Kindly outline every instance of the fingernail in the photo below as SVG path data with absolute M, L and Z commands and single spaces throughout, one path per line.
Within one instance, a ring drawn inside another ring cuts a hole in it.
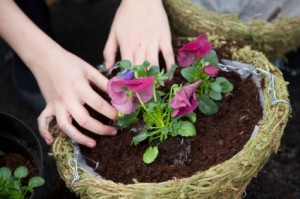
M 48 145 L 51 144 L 51 139 L 50 138 L 46 138 L 45 140 Z
M 92 142 L 88 142 L 87 145 L 88 147 L 92 148 L 96 145 Z
M 111 133 L 112 135 L 116 135 L 117 133 L 117 129 L 114 129 Z
M 108 61 L 104 62 L 103 64 L 106 70 L 111 68 L 112 63 Z

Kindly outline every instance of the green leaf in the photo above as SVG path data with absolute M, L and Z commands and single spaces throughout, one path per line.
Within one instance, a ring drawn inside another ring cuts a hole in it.
M 167 135 L 169 133 L 169 129 L 167 127 L 163 127 L 161 130 L 161 133 L 165 135 Z
M 131 113 L 133 114 L 124 115 L 124 116 L 119 118 L 117 122 L 120 127 L 125 128 L 131 125 L 132 124 L 136 123 L 138 120 L 137 115 L 138 117 L 138 113 L 137 111 L 135 112 Z
M 154 109 L 158 106 L 157 105 L 153 100 L 152 102 L 148 102 L 147 105 L 150 110 Z
M 17 168 L 14 172 L 14 176 L 17 178 L 25 178 L 28 174 L 28 170 L 25 166 L 21 166 Z
M 121 71 L 124 71 L 126 69 L 131 69 L 132 67 L 131 62 L 128 60 L 121 60 L 119 63 L 119 65 L 121 69 Z
M 7 198 L 12 199 L 22 199 L 25 197 L 21 195 L 23 194 L 18 190 L 11 190 L 10 188 L 9 192 L 9 196 L 7 196 Z
M 219 63 L 217 55 L 215 51 L 213 50 L 212 50 L 207 54 L 203 57 L 203 59 L 204 61 L 209 63 L 209 64 L 214 66 L 218 66 L 218 62 Z
M 141 132 L 137 135 L 132 138 L 132 143 L 135 145 L 137 145 L 141 142 L 148 138 L 147 131 L 145 130 Z
M 224 93 L 227 93 L 233 90 L 234 87 L 233 84 L 230 83 L 226 78 L 222 77 L 217 77 L 215 81 L 218 82 L 222 89 L 223 94 Z
M 149 65 L 150 67 L 150 62 L 146 60 L 145 60 L 142 65 L 146 66 L 145 67 L 146 69 Z
M 0 170 L 0 179 L 9 180 L 11 177 L 11 170 L 7 167 L 1 167 Z
M 147 126 L 152 126 L 154 123 L 152 119 L 149 115 L 149 113 L 148 115 L 145 111 L 143 114 L 143 120 Z
M 180 128 L 179 126 L 178 129 L 177 129 L 173 128 L 172 127 L 172 132 L 171 130 L 170 134 L 172 137 L 176 137 L 178 134 L 178 130 Z
M 159 74 L 159 68 L 156 66 L 151 66 L 149 70 L 148 69 L 147 74 L 148 78 L 150 76 L 155 76 Z
M 192 113 L 190 113 L 186 115 L 183 116 L 186 117 L 193 123 L 197 122 L 196 121 L 196 115 L 193 111 Z
M 214 83 L 210 83 L 212 84 L 210 85 L 213 90 L 217 92 L 221 92 L 222 90 L 222 88 L 219 82 L 212 82 Z
M 153 162 L 157 157 L 159 152 L 158 151 L 158 147 L 156 146 L 152 147 L 151 145 L 145 152 L 143 156 L 143 161 L 147 164 L 149 164 Z
M 147 75 L 146 67 L 143 65 L 138 65 L 133 68 L 134 73 L 134 77 L 137 78 L 142 77 L 146 77 Z
M 178 130 L 180 127 L 180 123 L 179 122 L 176 122 L 172 123 L 172 129 L 174 129 Z
M 204 95 L 200 96 L 200 97 L 198 101 L 199 105 L 198 107 L 201 112 L 205 114 L 210 115 L 214 114 L 218 112 L 218 107 L 215 102 L 210 99 L 207 95 Z
M 188 121 L 179 121 L 180 125 L 180 128 L 178 130 L 178 134 L 185 137 L 191 136 L 195 136 L 196 134 L 196 130 L 194 124 Z
M 213 99 L 213 100 L 220 101 L 222 98 L 221 92 L 218 92 L 214 90 L 210 90 L 209 93 L 209 97 Z
M 171 67 L 170 71 L 168 71 L 168 72 L 163 75 L 168 78 L 173 76 L 173 75 L 175 71 L 178 66 L 175 64 L 174 63 Z
M 35 176 L 35 177 L 30 178 L 28 185 L 28 189 L 30 189 L 44 185 L 45 181 L 44 179 L 39 176 Z
M 187 81 L 192 83 L 198 80 L 199 80 L 200 77 L 197 76 L 198 72 L 197 73 L 198 68 L 194 66 L 191 66 L 189 67 L 184 68 L 181 70 L 181 74 Z

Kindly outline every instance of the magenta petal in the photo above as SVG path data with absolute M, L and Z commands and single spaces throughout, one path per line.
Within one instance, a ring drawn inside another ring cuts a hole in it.
M 107 88 L 108 92 L 108 94 L 112 100 L 111 101 L 112 105 L 119 111 L 125 114 L 129 114 L 133 112 L 136 109 L 134 105 L 133 106 L 132 98 L 130 98 L 127 96 L 127 92 L 123 90 L 123 86 L 122 83 L 124 80 L 123 78 L 117 77 L 113 77 L 113 78 L 109 80 Z
M 170 103 L 172 108 L 174 109 L 178 109 L 182 107 L 189 106 L 190 104 L 189 99 L 185 92 L 183 91 L 185 90 L 181 90 L 176 93 L 174 98 L 172 99 Z
M 194 40 L 188 43 L 180 48 L 179 51 L 177 59 L 179 63 L 180 66 L 185 67 L 190 65 L 195 61 L 195 57 L 198 57 L 200 60 L 205 55 L 211 51 L 212 47 L 211 43 L 208 40 L 208 36 L 205 34 L 201 34 Z
M 172 116 L 173 117 L 175 117 L 187 114 L 195 110 L 195 109 L 198 105 L 198 103 L 196 100 L 195 91 L 201 82 L 201 80 L 198 81 L 192 84 L 182 87 L 180 91 L 176 92 L 174 97 L 171 101 L 170 104 L 173 109 Z
M 153 95 L 153 90 L 152 86 L 149 87 L 144 89 L 143 91 L 139 92 L 138 93 L 140 97 L 142 102 L 145 103 L 152 99 Z
M 200 34 L 197 38 L 197 40 L 204 41 L 208 41 L 208 35 L 206 34 Z
M 194 40 L 190 42 L 183 46 L 180 50 L 183 51 L 194 51 L 198 49 L 199 47 L 199 45 L 201 41 L 196 39 L 197 40 Z
M 122 103 L 117 102 L 113 100 L 112 101 L 112 105 L 119 111 L 125 114 L 129 114 L 135 111 L 137 108 L 133 103 L 132 99 L 128 98 L 127 97 L 126 101 L 125 101 Z
M 136 110 L 137 108 L 136 104 L 134 103 L 138 103 L 138 102 L 133 95 L 135 94 L 133 93 L 129 94 L 132 96 L 128 96 L 128 95 L 130 91 L 129 91 L 123 90 L 126 89 L 130 90 L 134 92 L 138 93 L 142 101 L 145 102 L 149 101 L 153 96 L 153 88 L 154 78 L 153 76 L 151 77 L 143 78 L 128 80 L 126 80 L 121 77 L 113 77 L 113 78 L 109 80 L 107 88 L 109 96 L 110 96 L 112 100 L 111 102 L 114 107 L 119 111 L 125 114 L 129 114 Z
M 192 64 L 195 60 L 195 56 L 192 54 L 184 51 L 180 51 L 178 57 L 177 55 L 177 60 L 180 66 L 182 67 L 186 67 L 192 65 Z
M 179 109 L 174 109 L 174 111 L 172 113 L 172 117 L 176 117 L 180 116 L 185 115 L 192 112 L 198 107 L 198 103 L 195 98 L 194 96 L 193 99 L 191 101 L 190 106 L 183 107 Z
M 195 91 L 197 87 L 198 87 L 201 82 L 201 80 L 199 80 L 197 81 L 192 84 L 185 86 L 182 87 L 182 91 L 183 89 L 184 91 L 188 97 L 192 97 L 191 96 Z
M 112 100 L 118 101 L 120 103 L 125 102 L 127 98 L 126 93 L 127 92 L 123 91 L 121 82 L 122 80 L 121 78 L 117 77 L 112 77 L 114 78 L 110 79 L 107 86 L 108 94 Z
M 214 77 L 218 74 L 219 70 L 219 68 L 211 65 L 204 67 L 203 71 L 208 75 L 212 77 Z
M 155 79 L 154 76 L 150 76 L 150 77 L 141 78 L 129 80 L 125 81 L 127 80 L 122 81 L 121 83 L 130 90 L 134 92 L 140 92 L 149 87 L 153 88 L 152 87 Z
M 197 56 L 201 59 L 202 57 L 210 52 L 212 48 L 211 43 L 208 41 L 202 41 L 198 40 L 198 48 L 196 50 L 192 51 L 189 52 Z

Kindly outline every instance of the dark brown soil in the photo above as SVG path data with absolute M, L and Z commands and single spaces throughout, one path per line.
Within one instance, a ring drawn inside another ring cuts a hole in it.
M 169 138 L 160 145 L 158 158 L 151 164 L 147 165 L 141 160 L 144 152 L 148 146 L 148 142 L 144 142 L 136 147 L 130 144 L 133 136 L 136 135 L 131 128 L 120 130 L 117 136 L 111 137 L 104 137 L 88 133 L 91 136 L 97 141 L 97 145 L 93 150 L 82 146 L 82 151 L 85 156 L 97 161 L 101 164 L 96 171 L 104 178 L 123 183 L 132 183 L 133 178 L 141 182 L 159 182 L 169 180 L 175 178 L 181 178 L 191 176 L 196 172 L 206 170 L 215 165 L 223 162 L 233 156 L 241 150 L 250 137 L 255 125 L 256 125 L 262 116 L 262 109 L 260 105 L 257 89 L 250 77 L 243 82 L 236 73 L 220 73 L 227 78 L 234 84 L 234 88 L 233 92 L 224 96 L 217 114 L 210 116 L 205 115 L 197 111 L 197 120 L 196 124 L 197 134 L 195 137 L 185 138 L 180 137 L 174 138 Z

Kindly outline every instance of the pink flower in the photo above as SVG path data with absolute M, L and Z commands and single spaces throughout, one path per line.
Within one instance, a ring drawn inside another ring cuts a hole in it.
M 208 40 L 208 36 L 205 34 L 201 34 L 194 40 L 188 43 L 179 49 L 179 51 L 177 59 L 179 63 L 180 66 L 185 67 L 189 66 L 194 62 L 196 58 L 200 59 L 203 58 L 204 55 L 210 52 L 212 47 L 210 42 Z
M 203 70 L 206 74 L 212 77 L 216 77 L 217 73 L 219 72 L 219 68 L 211 65 L 207 65 L 209 66 L 205 66 Z
M 171 101 L 171 106 L 174 110 L 173 109 L 172 117 L 175 117 L 184 115 L 190 113 L 194 111 L 198 105 L 198 103 L 196 100 L 195 91 L 200 83 L 201 83 L 201 80 L 198 80 L 198 81 L 192 84 L 182 87 L 180 91 L 176 92 L 174 97 Z
M 111 102 L 114 107 L 119 111 L 125 114 L 129 114 L 135 111 L 137 108 L 136 104 L 140 102 L 139 101 L 136 95 L 137 94 L 138 94 L 142 102 L 144 103 L 150 100 L 153 96 L 153 84 L 155 79 L 152 75 L 151 77 L 140 78 L 136 79 L 127 80 L 121 77 L 113 77 L 113 78 L 109 80 L 107 88 L 108 88 L 108 95 L 112 98 Z

